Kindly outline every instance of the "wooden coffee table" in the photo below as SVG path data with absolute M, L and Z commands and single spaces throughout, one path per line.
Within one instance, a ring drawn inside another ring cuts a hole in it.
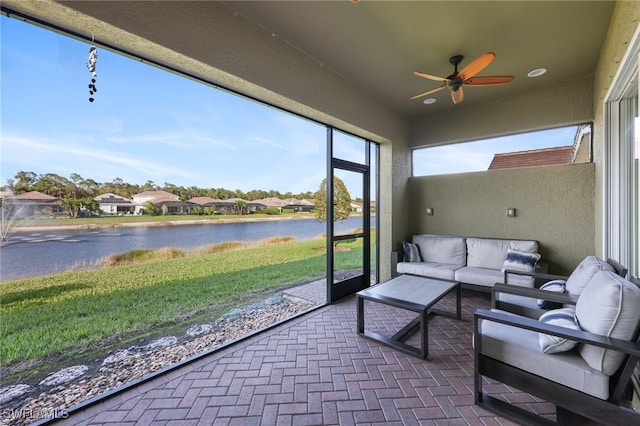
M 384 344 L 404 352 L 425 359 L 428 355 L 428 315 L 434 313 L 460 319 L 461 315 L 461 287 L 459 282 L 455 281 L 408 275 L 401 275 L 393 279 L 366 289 L 357 293 L 357 333 L 362 336 Z M 418 316 L 390 338 L 365 329 L 364 304 L 365 299 L 372 301 L 416 312 Z M 454 313 L 431 308 L 431 307 L 455 289 L 456 295 L 456 312 Z M 417 326 L 420 327 L 421 344 L 419 348 L 402 342 L 403 338 Z

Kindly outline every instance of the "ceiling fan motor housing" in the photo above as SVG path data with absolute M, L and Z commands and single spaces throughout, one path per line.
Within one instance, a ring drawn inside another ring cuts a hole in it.
M 457 91 L 463 84 L 463 80 L 456 73 L 449 76 L 448 75 L 446 85 L 450 90 L 454 91 Z

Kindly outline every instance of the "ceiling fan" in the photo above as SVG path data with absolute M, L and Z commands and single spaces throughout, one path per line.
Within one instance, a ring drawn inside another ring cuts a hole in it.
M 458 72 L 458 66 L 463 59 L 463 55 L 455 55 L 448 60 L 454 67 L 454 73 L 445 78 L 415 71 L 414 75 L 424 78 L 440 82 L 443 84 L 436 88 L 409 98 L 415 99 L 429 95 L 445 88 L 450 90 L 453 103 L 456 104 L 462 102 L 464 95 L 463 90 L 463 86 L 467 85 L 472 86 L 484 86 L 504 84 L 511 82 L 516 77 L 512 76 L 491 76 L 473 77 L 491 63 L 495 58 L 494 52 L 487 52 L 477 58 Z

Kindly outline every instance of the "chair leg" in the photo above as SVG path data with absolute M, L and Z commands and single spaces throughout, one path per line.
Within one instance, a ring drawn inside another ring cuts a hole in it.
M 556 422 L 561 425 L 565 425 L 569 426 L 574 424 L 574 413 L 562 407 L 556 406 Z

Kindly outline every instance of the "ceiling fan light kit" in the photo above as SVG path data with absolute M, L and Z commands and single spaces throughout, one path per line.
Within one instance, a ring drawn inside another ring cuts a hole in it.
M 458 66 L 464 58 L 463 55 L 456 55 L 451 57 L 449 61 L 454 67 L 454 72 L 446 78 L 436 76 L 421 72 L 415 71 L 413 75 L 442 83 L 439 87 L 412 97 L 409 99 L 415 99 L 423 97 L 446 88 L 450 90 L 453 103 L 456 104 L 462 102 L 464 98 L 463 86 L 486 86 L 504 84 L 510 83 L 516 77 L 512 76 L 491 76 L 473 77 L 490 64 L 495 58 L 494 52 L 487 52 L 470 63 L 460 71 L 458 71 Z

